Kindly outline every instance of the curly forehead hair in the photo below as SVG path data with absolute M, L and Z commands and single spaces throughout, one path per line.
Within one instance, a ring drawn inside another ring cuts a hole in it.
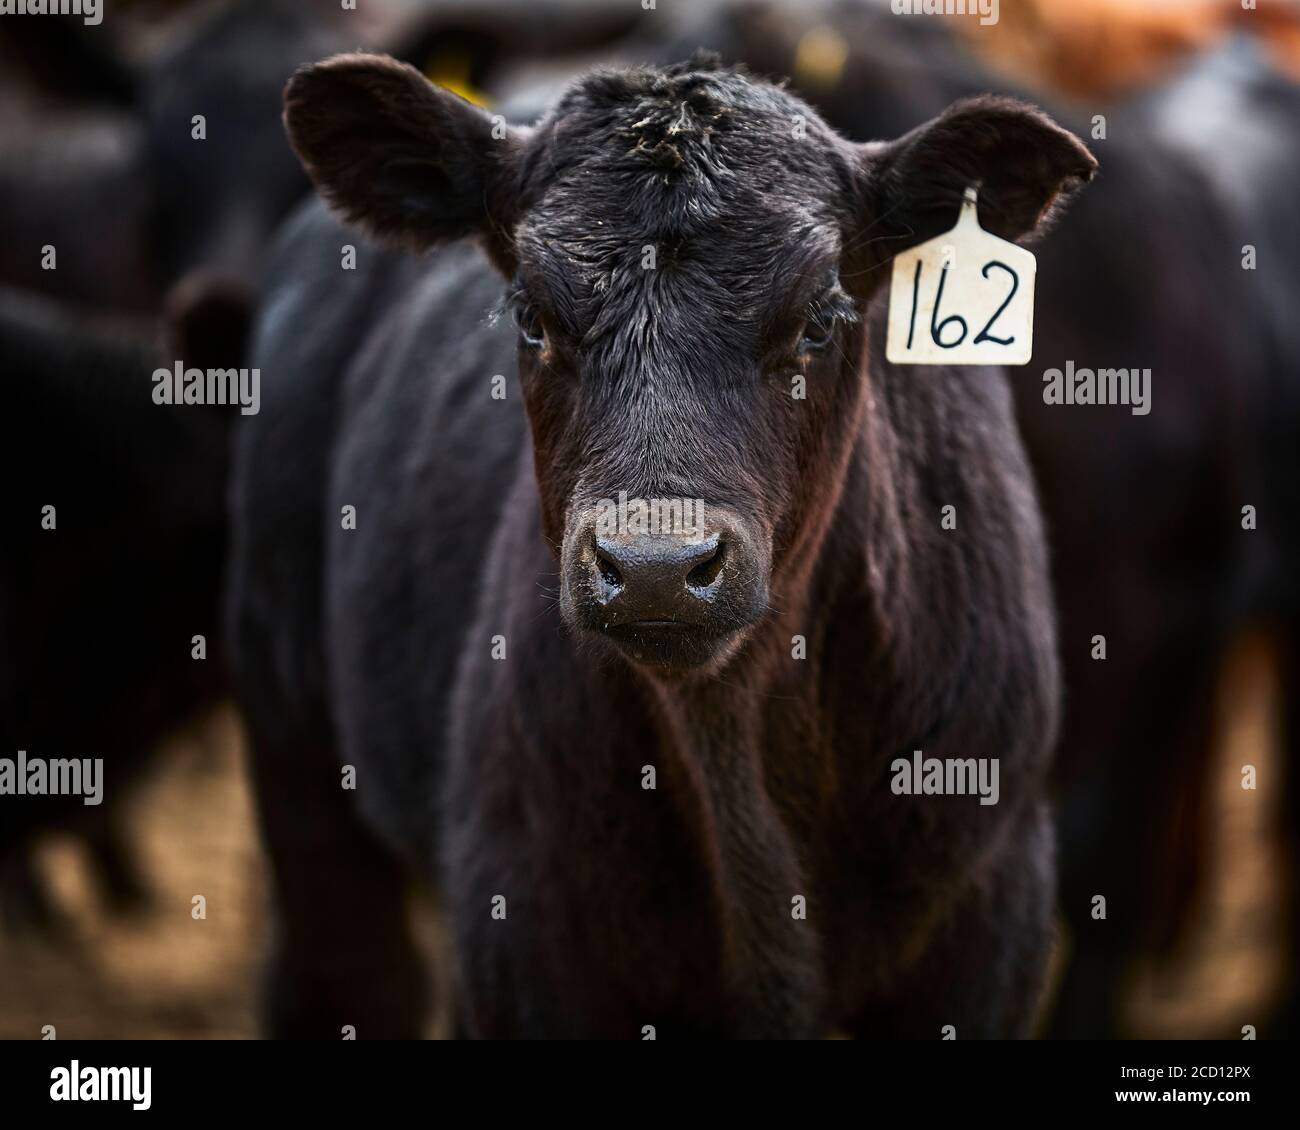
M 850 152 L 808 106 L 779 87 L 719 64 L 716 56 L 702 56 L 671 67 L 596 71 L 571 87 L 528 140 L 519 171 L 520 220 L 515 243 L 524 278 L 546 293 L 558 321 L 590 344 L 600 337 L 613 349 L 645 349 L 649 319 L 668 326 L 676 313 L 701 321 L 707 308 L 717 314 L 716 335 L 727 336 L 755 321 L 774 279 L 797 270 L 802 259 L 834 246 L 833 210 L 853 189 Z M 647 273 L 640 261 L 647 245 L 655 247 L 657 271 Z
M 731 173 L 756 174 L 765 164 L 775 172 L 796 172 L 808 179 L 820 169 L 828 174 L 838 162 L 825 163 L 835 145 L 798 145 L 796 140 L 831 141 L 835 137 L 811 107 L 781 87 L 748 75 L 741 67 L 723 66 L 715 54 L 700 52 L 690 60 L 670 66 L 596 70 L 572 85 L 538 127 L 522 172 L 524 192 L 539 190 L 577 169 L 615 173 L 656 173 L 659 185 L 700 185 Z

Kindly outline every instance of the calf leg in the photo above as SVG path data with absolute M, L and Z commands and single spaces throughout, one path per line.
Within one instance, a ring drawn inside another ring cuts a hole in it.
M 270 855 L 280 914 L 266 990 L 267 1024 L 272 1035 L 283 1038 L 341 1039 L 346 1026 L 353 1026 L 357 1038 L 418 1038 L 423 1034 L 430 996 L 425 970 L 413 940 L 407 913 L 408 876 L 404 864 L 363 825 L 347 792 L 341 787 L 336 758 L 315 749 L 254 750 L 254 772 L 264 839 Z
M 1062 910 L 1071 930 L 1068 960 L 1051 1019 L 1051 1038 L 1115 1039 L 1123 1036 L 1123 984 L 1137 957 L 1157 945 L 1168 951 L 1179 939 L 1198 893 L 1204 868 L 1209 775 L 1216 746 L 1215 687 L 1225 641 L 1209 614 L 1205 616 L 1206 641 L 1181 640 L 1152 669 L 1164 676 L 1147 678 L 1148 700 L 1141 705 L 1141 723 L 1062 788 Z M 1099 895 L 1106 899 L 1104 919 L 1093 918 L 1093 899 Z
M 121 826 L 116 815 L 110 815 L 86 831 L 86 844 L 94 869 L 102 882 L 107 902 L 114 912 L 127 914 L 145 909 L 150 900 L 150 892 L 140 872 L 129 836 Z
M 868 1006 L 850 1029 L 861 1039 L 943 1039 L 950 1025 L 955 1039 L 998 1039 L 1030 1037 L 1040 1009 L 1053 933 L 1052 918 L 1055 889 L 1051 821 L 1043 807 L 1028 810 L 989 871 L 975 881 L 937 929 L 929 946 L 887 998 Z
M 1275 1038 L 1300 1039 L 1300 611 L 1294 611 L 1284 624 L 1280 660 L 1280 694 L 1282 706 L 1282 752 L 1283 799 L 1280 833 L 1284 858 L 1290 861 L 1289 888 L 1286 892 L 1285 913 L 1282 920 L 1287 986 L 1276 1016 L 1265 1035 Z
M 50 936 L 70 933 L 70 924 L 57 905 L 36 865 L 30 845 L 23 841 L 6 848 L 3 859 L 0 859 L 0 923 L 7 929 L 17 932 L 29 931 Z

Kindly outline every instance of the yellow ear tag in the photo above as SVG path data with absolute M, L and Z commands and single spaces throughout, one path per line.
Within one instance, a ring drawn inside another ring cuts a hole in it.
M 957 364 L 1024 365 L 1031 360 L 1036 258 L 1031 252 L 984 230 L 978 223 L 975 188 L 967 187 L 957 222 L 951 230 L 896 256 L 891 280 L 886 356 L 894 364 Z
M 468 55 L 444 52 L 430 57 L 425 63 L 422 72 L 429 80 L 474 104 L 483 108 L 490 108 L 490 100 L 486 94 L 473 86 L 470 82 L 471 61 Z

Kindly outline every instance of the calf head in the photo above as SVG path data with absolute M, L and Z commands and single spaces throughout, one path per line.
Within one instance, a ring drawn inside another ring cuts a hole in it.
M 576 83 L 536 128 L 512 128 L 388 58 L 349 54 L 306 68 L 286 88 L 286 124 L 296 150 L 327 200 L 376 237 L 416 249 L 476 233 L 505 277 L 519 331 L 518 368 L 532 433 L 545 533 L 561 558 L 561 611 L 571 627 L 609 640 L 658 678 L 718 669 L 769 610 L 770 594 L 805 579 L 839 495 L 875 379 L 864 364 L 864 310 L 892 255 L 952 225 L 966 185 L 978 184 L 984 226 L 1010 240 L 1033 233 L 1062 189 L 1089 177 L 1096 163 L 1078 141 L 1031 107 L 991 98 L 968 101 L 894 143 L 849 144 L 785 90 L 705 60 L 667 69 L 594 72 Z

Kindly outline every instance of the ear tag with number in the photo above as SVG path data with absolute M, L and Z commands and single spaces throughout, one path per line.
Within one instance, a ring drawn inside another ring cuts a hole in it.
M 1031 359 L 1036 258 L 1031 252 L 986 231 L 978 224 L 975 189 L 967 187 L 957 222 L 951 230 L 896 256 L 891 281 L 886 357 L 895 364 L 963 364 L 1024 365 Z

